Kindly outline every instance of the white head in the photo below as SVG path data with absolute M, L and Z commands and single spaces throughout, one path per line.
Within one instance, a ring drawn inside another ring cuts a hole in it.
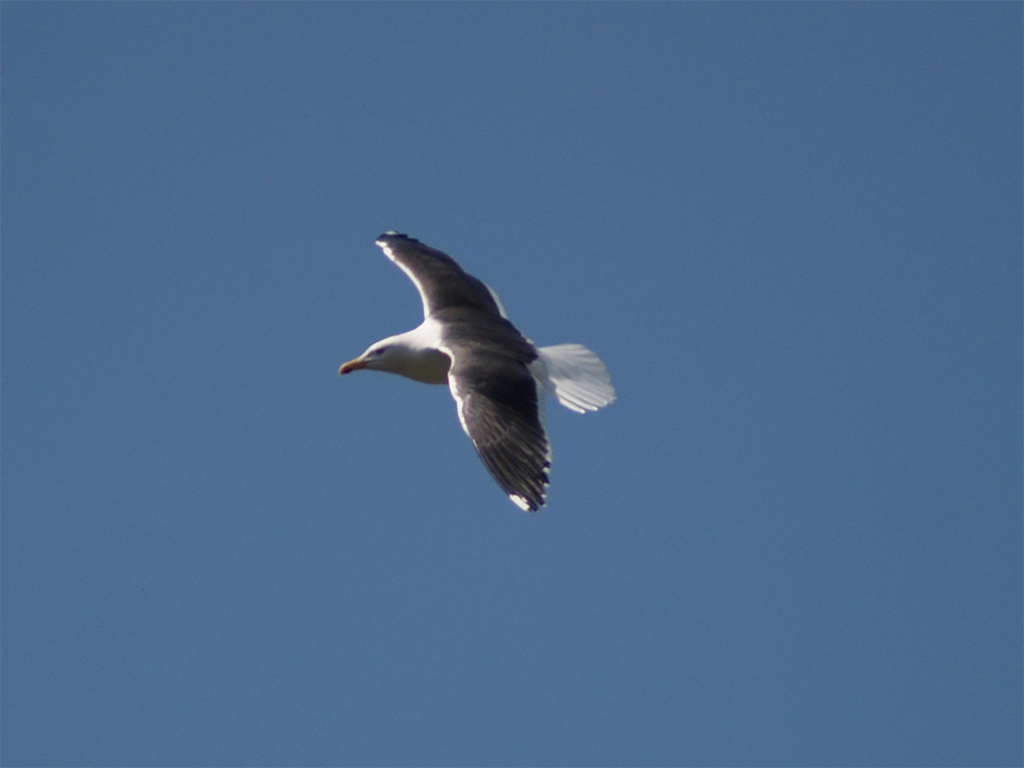
M 343 364 L 339 370 L 339 376 L 361 369 L 376 370 L 398 374 L 424 383 L 443 384 L 447 383 L 447 374 L 451 359 L 439 349 L 422 344 L 422 334 L 419 328 L 412 331 L 383 339 L 373 344 L 359 357 Z

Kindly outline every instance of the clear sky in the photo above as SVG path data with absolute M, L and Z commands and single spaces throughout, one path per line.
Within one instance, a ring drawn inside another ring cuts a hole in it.
M 2 3 L 2 764 L 14 766 L 754 765 L 1017 766 L 1022 763 L 1022 3 L 756 4 Z M 499 293 L 511 317 L 536 343 L 584 342 L 607 362 L 620 396 L 610 408 L 581 417 L 548 402 L 554 461 L 549 507 L 534 516 L 518 511 L 492 482 L 460 429 L 448 390 L 367 371 L 340 379 L 336 368 L 376 340 L 419 324 L 416 290 L 372 242 L 392 228 L 449 252 Z

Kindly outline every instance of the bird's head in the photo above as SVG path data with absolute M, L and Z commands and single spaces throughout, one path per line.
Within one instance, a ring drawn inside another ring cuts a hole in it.
M 388 340 L 383 340 L 372 345 L 360 356 L 343 364 L 339 369 L 339 375 L 343 375 L 356 370 L 364 369 L 389 370 L 401 355 L 396 351 L 396 347 Z
M 445 384 L 450 363 L 448 356 L 425 341 L 420 329 L 382 339 L 370 346 L 361 356 L 342 365 L 339 370 L 339 376 L 361 369 L 376 370 L 398 374 L 417 381 L 434 384 Z

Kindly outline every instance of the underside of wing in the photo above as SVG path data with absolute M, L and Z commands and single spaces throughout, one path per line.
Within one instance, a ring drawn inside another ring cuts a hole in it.
M 457 262 L 445 253 L 425 245 L 413 238 L 394 232 L 389 232 L 380 236 L 376 241 L 387 257 L 399 266 L 414 283 L 421 297 L 425 317 L 445 307 L 464 307 L 504 316 L 503 310 L 494 293 L 481 281 L 465 272 Z
M 548 440 L 544 429 L 542 395 L 535 379 L 524 363 L 497 355 L 474 355 L 468 360 L 460 360 L 456 352 L 449 374 L 450 387 L 457 404 L 460 421 L 484 464 L 501 487 L 520 508 L 535 512 L 544 504 L 551 456 Z

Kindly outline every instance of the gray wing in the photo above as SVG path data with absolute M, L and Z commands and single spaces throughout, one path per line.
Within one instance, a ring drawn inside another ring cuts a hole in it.
M 450 389 L 456 401 L 460 420 L 482 461 L 496 481 L 517 505 L 527 511 L 537 511 L 545 502 L 551 453 L 543 422 L 542 391 L 525 363 L 505 355 L 486 352 L 460 356 L 457 349 L 449 353 L 453 359 L 449 374 Z
M 423 305 L 425 317 L 441 309 L 452 307 L 465 307 L 504 317 L 500 303 L 494 293 L 481 281 L 465 272 L 459 264 L 444 252 L 431 248 L 408 236 L 394 232 L 389 232 L 380 236 L 376 241 L 390 260 L 397 264 L 410 278 L 419 291 Z

